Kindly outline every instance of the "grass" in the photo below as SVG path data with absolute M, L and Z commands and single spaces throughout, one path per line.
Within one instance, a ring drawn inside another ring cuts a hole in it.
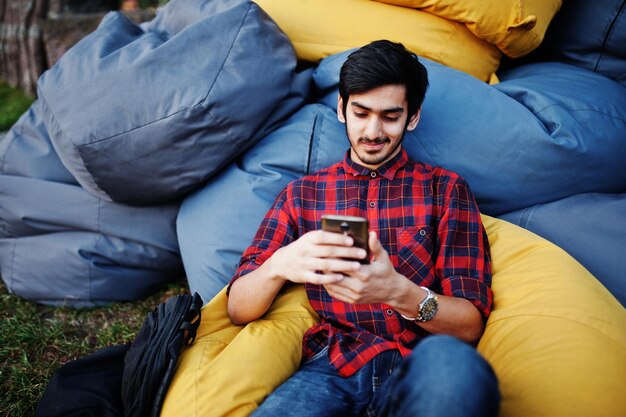
M 4 81 L 0 80 L 0 131 L 8 130 L 29 107 L 33 103 L 33 98 L 25 94 L 20 90 L 10 86 Z
M 183 283 L 172 284 L 160 292 L 144 300 L 131 303 L 116 303 L 106 307 L 87 309 L 76 309 L 60 308 L 38 305 L 9 294 L 4 284 L 0 282 L 0 394 L 0 417 L 10 417 L 32 416 L 35 408 L 53 371 L 66 362 L 86 355 L 104 347 L 132 341 L 148 313 L 159 303 L 179 293 L 189 293 Z

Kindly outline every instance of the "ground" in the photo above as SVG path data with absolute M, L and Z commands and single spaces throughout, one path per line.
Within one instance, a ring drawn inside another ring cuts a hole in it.
M 131 303 L 117 303 L 107 307 L 88 309 L 79 309 L 57 308 L 39 305 L 9 294 L 4 283 L 0 283 L 0 417 L 14 417 L 31 416 L 52 372 L 67 361 L 84 356 L 103 347 L 132 341 L 148 313 L 159 303 L 177 294 L 188 291 L 183 282 L 173 284 L 147 299 Z

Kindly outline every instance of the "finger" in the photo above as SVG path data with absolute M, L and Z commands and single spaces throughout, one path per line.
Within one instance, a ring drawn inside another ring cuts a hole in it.
M 369 244 L 371 253 L 374 260 L 379 260 L 387 256 L 387 253 L 377 237 L 376 232 L 370 230 L 369 235 Z
M 334 258 L 363 259 L 367 256 L 367 252 L 364 249 L 356 247 L 335 246 L 327 245 L 315 245 L 311 250 L 311 256 L 322 258 Z
M 354 242 L 352 238 L 349 236 L 338 233 L 330 232 L 322 230 L 318 230 L 307 233 L 307 238 L 313 243 L 320 245 L 353 246 Z
M 348 288 L 343 287 L 337 284 L 325 284 L 324 287 L 331 297 L 337 300 L 352 304 L 356 303 L 357 296 Z
M 347 273 L 353 272 L 358 270 L 361 266 L 360 262 L 347 260 L 331 258 L 310 258 L 305 261 L 308 268 L 312 270 L 338 273 L 342 272 Z
M 369 242 L 370 251 L 374 254 L 375 254 L 379 253 L 382 248 L 382 244 L 381 246 L 379 239 L 378 241 L 377 235 L 375 231 L 370 231 L 368 236 Z
M 355 298 L 360 297 L 365 287 L 364 283 L 358 278 L 347 275 L 339 282 L 332 283 L 333 288 L 336 290 L 341 290 L 343 293 L 348 294 L 354 299 Z
M 370 230 L 369 235 L 369 244 L 371 255 L 374 260 L 379 259 L 381 255 L 381 251 L 385 250 L 383 249 L 381 244 L 377 237 L 376 232 Z
M 324 273 L 312 271 L 308 271 L 303 275 L 303 279 L 301 282 L 305 283 L 309 283 L 313 284 L 322 285 L 334 284 L 343 280 L 345 276 L 341 274 L 335 273 Z

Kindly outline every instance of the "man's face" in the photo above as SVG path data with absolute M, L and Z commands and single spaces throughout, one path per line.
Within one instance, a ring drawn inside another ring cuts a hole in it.
M 411 116 L 407 125 L 408 111 L 408 103 L 406 97 L 406 88 L 402 85 L 385 85 L 360 94 L 354 94 L 349 96 L 344 118 L 343 109 L 343 101 L 340 95 L 338 102 L 338 117 L 340 121 L 345 123 L 347 133 L 351 146 L 351 160 L 371 169 L 375 169 L 398 154 L 405 131 L 415 129 L 419 120 L 420 111 Z

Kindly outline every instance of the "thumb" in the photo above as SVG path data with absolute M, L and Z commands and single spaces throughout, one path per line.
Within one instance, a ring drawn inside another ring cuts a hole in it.
M 377 236 L 376 232 L 370 230 L 369 235 L 369 242 L 370 251 L 374 260 L 378 259 L 386 255 L 386 251 L 382 246 Z

